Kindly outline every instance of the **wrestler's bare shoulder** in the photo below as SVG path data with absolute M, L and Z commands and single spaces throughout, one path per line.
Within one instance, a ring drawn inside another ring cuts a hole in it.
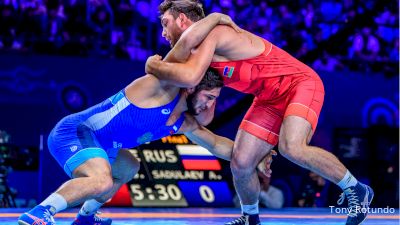
M 262 53 L 265 49 L 265 45 L 263 39 L 260 37 L 245 30 L 239 33 L 230 27 L 226 26 L 218 26 L 211 32 L 214 32 L 213 36 L 217 43 L 215 52 L 216 56 L 213 61 L 221 61 L 238 60 L 250 58 L 257 56 Z
M 126 92 L 134 92 L 140 90 L 141 93 L 148 95 L 154 95 L 154 92 L 157 92 L 161 87 L 162 86 L 160 80 L 154 76 L 150 74 L 146 74 L 148 75 L 145 75 L 136 79 L 129 84 L 126 88 Z
M 135 80 L 128 85 L 125 89 L 125 93 L 129 100 L 136 105 L 145 108 L 153 107 L 168 103 L 177 95 L 179 91 L 179 87 L 175 87 L 166 84 L 153 75 L 147 74 Z

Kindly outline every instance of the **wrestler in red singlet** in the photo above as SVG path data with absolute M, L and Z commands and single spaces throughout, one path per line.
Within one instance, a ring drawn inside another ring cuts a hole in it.
M 323 104 L 324 90 L 322 82 L 314 71 L 282 50 L 274 46 L 266 40 L 259 42 L 256 36 L 236 26 L 229 16 L 218 13 L 213 13 L 204 18 L 202 6 L 198 1 L 184 0 L 175 1 L 165 0 L 160 5 L 161 19 L 163 30 L 162 34 L 176 49 L 186 49 L 176 63 L 164 62 L 160 56 L 156 55 L 148 58 L 146 65 L 146 72 L 154 75 L 173 85 L 181 87 L 193 87 L 197 85 L 205 70 L 212 60 L 219 61 L 229 60 L 226 62 L 212 62 L 211 66 L 218 70 L 223 76 L 225 85 L 245 93 L 253 94 L 256 98 L 240 126 L 241 130 L 237 134 L 230 164 L 234 184 L 241 203 L 242 214 L 239 218 L 225 224 L 228 225 L 260 225 L 258 205 L 258 199 L 260 192 L 259 182 L 255 164 L 261 157 L 267 153 L 280 141 L 278 148 L 284 157 L 304 168 L 310 170 L 336 184 L 343 190 L 340 201 L 348 200 L 348 207 L 353 213 L 349 214 L 346 223 L 350 225 L 358 225 L 365 220 L 367 213 L 354 212 L 361 208 L 367 208 L 371 202 L 374 195 L 372 188 L 359 182 L 349 171 L 334 155 L 323 149 L 308 144 L 312 134 L 311 128 L 315 130 L 319 114 Z M 212 119 L 214 112 L 214 105 L 203 106 L 205 118 Z M 255 55 L 255 52 L 263 52 L 259 55 L 249 59 L 229 61 Z M 233 28 L 225 27 L 216 25 L 227 25 Z M 311 125 L 299 118 L 304 118 Z
M 264 52 L 253 58 L 248 59 L 224 62 L 212 62 L 211 67 L 218 69 L 224 80 L 225 85 L 241 92 L 256 95 L 252 105 L 246 114 L 240 126 L 240 128 L 264 140 L 273 145 L 277 144 L 279 137 L 279 133 L 282 122 L 285 117 L 292 115 L 298 116 L 306 119 L 312 125 L 312 129 L 315 130 L 324 99 L 324 89 L 323 84 L 319 77 L 313 70 L 278 47 L 263 39 L 265 47 Z

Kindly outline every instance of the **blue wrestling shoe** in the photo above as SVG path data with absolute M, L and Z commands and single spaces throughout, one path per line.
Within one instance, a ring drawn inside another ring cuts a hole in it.
M 341 205 L 346 197 L 348 200 L 348 217 L 345 225 L 356 225 L 360 224 L 365 220 L 369 210 L 369 206 L 374 196 L 374 192 L 373 192 L 372 188 L 359 182 L 358 182 L 356 186 L 350 187 L 344 190 L 340 197 L 337 203 Z
M 112 219 L 108 218 L 102 218 L 95 214 L 87 216 L 85 216 L 78 214 L 76 218 L 71 225 L 111 225 L 112 221 Z
M 55 212 L 54 208 L 50 206 L 44 206 L 38 205 L 29 211 L 21 215 L 18 219 L 18 224 L 21 225 L 55 225 L 55 222 L 53 216 Z
M 240 217 L 230 222 L 224 224 L 227 225 L 261 225 L 260 221 L 259 216 L 258 214 L 251 215 L 247 214 L 245 214 Z

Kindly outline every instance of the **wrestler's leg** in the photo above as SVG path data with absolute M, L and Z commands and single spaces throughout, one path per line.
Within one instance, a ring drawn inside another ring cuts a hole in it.
M 231 172 L 232 170 L 234 184 L 240 199 L 243 204 L 247 205 L 256 203 L 258 200 L 260 189 L 259 181 L 256 169 L 258 162 L 266 156 L 274 146 L 269 144 L 265 141 L 239 128 L 235 141 L 231 164 Z
M 84 215 L 91 215 L 95 213 L 106 201 L 113 197 L 113 196 L 120 188 L 124 184 L 132 180 L 138 171 L 140 166 L 140 163 L 128 149 L 123 149 L 119 151 L 115 161 L 111 164 L 112 170 L 113 186 L 108 192 L 97 198 L 88 200 L 84 203 L 79 213 L 79 214 Z
M 327 151 L 320 148 L 308 145 L 308 141 L 311 133 L 311 124 L 303 118 L 298 116 L 287 116 L 283 122 L 280 134 L 279 147 L 281 154 L 293 162 L 320 175 L 325 178 L 333 182 L 342 188 L 344 193 L 337 203 L 342 204 L 346 196 L 348 200 L 348 208 L 349 212 L 346 224 L 350 225 L 355 224 L 359 224 L 366 218 L 368 210 L 360 210 L 364 208 L 368 208 L 373 198 L 374 194 L 373 190 L 370 187 L 359 182 L 335 156 Z
M 132 180 L 139 170 L 140 166 L 140 163 L 131 152 L 127 149 L 121 149 L 118 153 L 116 160 L 111 165 L 112 168 L 113 186 L 109 192 L 99 198 L 95 199 L 101 202 L 104 202 L 111 198 L 120 188 L 124 184 Z
M 88 199 L 97 198 L 110 191 L 113 185 L 111 173 L 111 168 L 106 153 L 101 148 L 95 148 L 91 149 L 86 149 L 73 156 L 67 163 L 65 168 L 71 167 L 73 178 L 59 187 L 55 193 L 53 193 L 37 206 L 19 217 L 18 222 L 21 225 L 27 225 L 38 224 L 44 221 L 49 225 L 54 225 L 55 223 L 52 215 L 67 208 L 78 204 Z M 89 158 L 94 155 L 97 156 L 93 158 Z
M 112 171 L 113 185 L 111 189 L 106 193 L 98 198 L 85 201 L 72 225 L 95 224 L 108 225 L 112 223 L 112 220 L 109 218 L 102 218 L 97 216 L 96 213 L 103 204 L 108 200 L 113 197 L 116 192 L 120 189 L 122 185 L 130 181 L 135 175 L 138 171 L 140 166 L 139 162 L 128 149 L 123 149 L 119 151 L 115 161 L 112 164 Z
M 334 155 L 327 151 L 320 148 L 308 145 L 312 135 L 312 131 L 310 123 L 302 117 L 294 116 L 288 116 L 283 121 L 279 137 L 279 150 L 282 155 L 291 161 L 322 176 L 327 179 L 337 184 L 344 176 L 347 170 L 346 168 Z
M 101 158 L 93 158 L 88 160 L 76 168 L 72 173 L 74 178 L 64 183 L 56 192 L 64 197 L 67 202 L 69 207 L 77 205 L 89 199 L 97 198 L 103 195 L 111 190 L 113 183 L 111 172 L 111 167 L 107 159 Z

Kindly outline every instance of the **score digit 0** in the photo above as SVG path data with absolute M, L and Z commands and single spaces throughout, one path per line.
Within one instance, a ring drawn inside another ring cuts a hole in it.
M 205 185 L 201 185 L 199 188 L 199 192 L 201 197 L 205 202 L 210 203 L 214 202 L 215 200 L 215 196 L 213 190 L 209 187 Z
M 171 199 L 177 201 L 181 199 L 182 198 L 182 194 L 180 190 L 176 185 L 170 184 L 166 186 L 161 184 L 157 184 L 154 186 L 159 196 L 159 200 L 165 201 Z

